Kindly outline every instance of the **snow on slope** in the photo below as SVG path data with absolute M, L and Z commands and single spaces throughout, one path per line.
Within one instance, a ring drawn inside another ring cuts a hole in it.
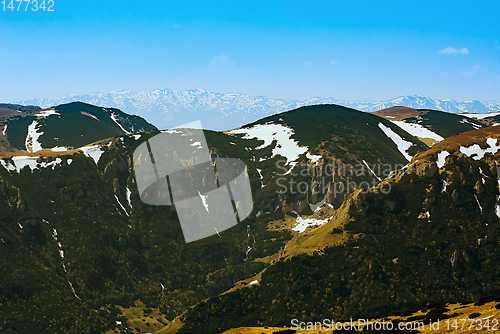
M 483 119 L 489 117 L 494 117 L 500 115 L 500 112 L 492 112 L 484 114 L 472 113 L 463 113 L 458 115 L 463 116 L 476 119 Z
M 38 142 L 38 138 L 45 132 L 38 132 L 39 128 L 37 129 L 38 124 L 37 120 L 34 120 L 28 127 L 28 132 L 27 136 L 25 140 L 25 146 L 27 151 L 31 153 L 36 152 L 42 149 L 42 145 Z
M 34 116 L 41 117 L 45 118 L 51 115 L 61 115 L 58 113 L 53 109 L 48 109 L 46 110 L 42 110 L 36 114 Z
M 412 157 L 406 152 L 412 145 L 413 147 L 413 143 L 405 141 L 396 133 L 391 129 L 387 127 L 381 123 L 378 124 L 379 127 L 386 135 L 388 137 L 396 144 L 398 149 L 408 161 L 412 161 L 411 160 Z
M 296 162 L 300 155 L 307 152 L 308 148 L 307 146 L 299 147 L 298 142 L 292 139 L 291 137 L 294 133 L 293 129 L 280 124 L 269 123 L 265 124 L 258 124 L 250 128 L 243 128 L 230 131 L 229 134 L 244 134 L 243 139 L 251 139 L 256 138 L 265 142 L 255 149 L 261 149 L 270 145 L 273 141 L 277 141 L 276 145 L 273 149 L 271 158 L 277 155 L 284 156 L 287 160 L 286 165 L 291 165 L 292 167 L 286 174 L 290 172 L 296 164 Z
M 104 152 L 101 148 L 101 146 L 99 145 L 91 145 L 93 146 L 88 146 L 80 147 L 79 149 L 88 157 L 93 159 L 96 165 L 97 165 L 101 156 Z
M 460 123 L 464 124 L 466 123 L 470 124 L 475 128 L 473 129 L 478 129 L 482 128 L 482 125 L 474 123 L 469 121 L 469 120 L 465 118 L 461 120 Z
M 441 141 L 445 139 L 444 138 L 434 132 L 433 132 L 420 124 L 414 123 L 407 123 L 403 121 L 390 121 L 393 123 L 397 125 L 404 130 L 410 134 L 416 137 L 423 138 L 429 138 L 433 139 L 437 141 Z
M 460 152 L 468 156 L 469 157 L 473 157 L 474 160 L 479 160 L 483 158 L 486 153 L 491 153 L 493 156 L 500 149 L 500 145 L 497 146 L 497 141 L 499 140 L 492 138 L 487 138 L 486 142 L 489 146 L 489 148 L 483 149 L 477 144 L 475 144 L 469 147 L 465 147 L 461 146 L 460 148 Z
M 119 126 L 121 130 L 127 134 L 129 134 L 131 133 L 124 128 L 123 127 L 118 121 L 117 117 L 116 117 L 115 113 L 111 113 L 111 115 L 110 116 L 113 121 Z
M 446 157 L 450 155 L 451 154 L 447 151 L 442 151 L 438 153 L 438 155 L 437 164 L 438 168 L 442 168 L 445 165 L 446 161 L 445 162 Z M 446 190 L 446 186 L 445 184 L 445 188 Z
M 4 159 L 0 159 L 0 164 L 8 171 L 16 171 L 18 174 L 24 167 L 28 166 L 32 173 L 36 169 L 43 168 L 52 167 L 53 170 L 56 166 L 61 164 L 62 160 L 61 158 L 56 158 L 54 161 L 46 163 L 47 162 L 36 163 L 39 157 L 23 156 L 15 156 L 11 158 L 13 163 Z
M 296 220 L 297 224 L 297 225 L 292 228 L 293 231 L 296 231 L 301 233 L 305 231 L 309 226 L 318 226 L 322 225 L 326 223 L 330 220 L 330 218 L 322 219 L 309 218 L 305 219 L 300 216 L 298 216 Z

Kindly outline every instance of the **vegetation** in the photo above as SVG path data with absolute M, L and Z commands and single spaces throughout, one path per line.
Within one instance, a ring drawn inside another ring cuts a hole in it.
M 476 298 L 485 294 L 497 294 L 498 260 L 498 218 L 494 215 L 497 195 L 496 169 L 483 160 L 464 159 L 447 163 L 445 171 L 424 177 L 410 171 L 393 183 L 390 194 L 369 194 L 353 201 L 346 215 L 356 218 L 345 226 L 332 226 L 332 233 L 355 236 L 341 245 L 325 249 L 322 254 L 300 255 L 281 262 L 278 255 L 294 235 L 289 228 L 270 229 L 268 225 L 292 214 L 310 211 L 308 204 L 319 202 L 325 194 L 313 200 L 312 193 L 278 194 L 276 163 L 282 158 L 271 154 L 278 142 L 257 150 L 263 141 L 207 130 L 206 137 L 212 156 L 237 157 L 247 163 L 254 202 L 253 213 L 239 225 L 208 238 L 186 245 L 174 206 L 150 206 L 141 202 L 136 188 L 132 162 L 133 151 L 139 144 L 158 133 L 154 128 L 142 134 L 139 140 L 125 134 L 110 117 L 130 117 L 117 111 L 81 104 L 56 107 L 68 129 L 57 128 L 58 117 L 43 130 L 42 146 L 55 144 L 43 138 L 59 138 L 58 145 L 84 146 L 79 137 L 109 139 L 97 164 L 77 150 L 53 154 L 62 160 L 59 166 L 30 170 L 27 166 L 19 173 L 0 167 L 0 333 L 100 333 L 133 330 L 139 321 L 150 324 L 165 323 L 187 311 L 179 320 L 185 323 L 179 333 L 216 333 L 243 325 L 288 325 L 292 316 L 298 319 L 327 317 L 343 318 L 421 306 L 430 302 Z M 317 179 L 310 172 L 335 159 L 341 164 L 384 163 L 393 165 L 407 163 L 395 145 L 377 126 L 380 122 L 413 143 L 412 154 L 426 149 L 425 145 L 384 119 L 338 106 L 303 107 L 261 120 L 259 124 L 271 121 L 292 127 L 299 145 L 309 147 L 309 153 L 323 156 L 324 160 L 313 166 L 303 153 L 299 158 L 294 173 L 307 166 L 307 173 L 299 173 L 295 181 L 310 183 Z M 8 139 L 23 148 L 25 135 L 12 133 L 17 125 L 24 130 L 34 118 L 28 115 L 8 125 Z M 358 181 L 374 179 L 366 172 L 352 177 Z M 328 200 L 338 208 L 348 195 Z M 443 181 L 454 174 L 446 192 L 441 192 Z M 487 176 L 483 184 L 481 174 L 469 172 L 480 168 Z M 39 162 L 53 162 L 55 157 L 40 157 Z M 247 285 L 248 281 L 258 276 L 259 284 Z M 104 120 L 97 125 L 96 120 L 80 111 Z M 127 129 L 140 127 L 139 119 Z M 420 218 L 427 210 L 431 220 Z M 346 174 L 334 180 L 346 180 Z M 483 208 L 478 208 L 474 194 Z

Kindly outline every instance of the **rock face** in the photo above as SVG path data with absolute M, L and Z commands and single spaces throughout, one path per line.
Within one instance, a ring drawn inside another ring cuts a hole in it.
M 434 176 L 438 171 L 439 170 L 436 163 L 434 162 L 429 162 L 431 163 L 419 164 L 417 165 L 416 170 L 416 174 L 422 177 L 429 178 Z

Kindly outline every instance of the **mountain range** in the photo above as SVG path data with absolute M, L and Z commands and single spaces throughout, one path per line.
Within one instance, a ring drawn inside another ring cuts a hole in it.
M 267 117 L 226 132 L 204 130 L 206 141 L 212 159 L 223 157 L 239 158 L 247 165 L 254 207 L 248 218 L 233 227 L 205 239 L 185 243 L 175 206 L 151 206 L 141 201 L 135 179 L 133 152 L 139 145 L 162 132 L 139 117 L 128 115 L 117 109 L 99 107 L 79 102 L 44 109 L 15 106 L 1 110 L 0 141 L 9 149 L 0 151 L 0 333 L 107 333 L 218 334 L 237 327 L 290 326 L 290 320 L 345 319 L 386 313 L 395 310 L 422 308 L 431 303 L 472 299 L 499 294 L 500 212 L 497 167 L 500 160 L 500 127 L 483 124 L 471 118 L 438 111 L 421 110 L 386 110 L 377 115 L 337 105 L 306 106 Z M 428 145 L 421 138 L 438 138 Z
M 229 130 L 250 123 L 264 117 L 294 109 L 302 106 L 322 104 L 336 104 L 363 111 L 370 112 L 376 111 L 394 106 L 402 106 L 420 109 L 429 109 L 457 113 L 484 113 L 500 111 L 500 101 L 461 101 L 442 99 L 437 99 L 416 95 L 404 96 L 385 101 L 349 101 L 326 97 L 315 97 L 304 100 L 284 99 L 275 99 L 264 96 L 253 96 L 236 93 L 220 93 L 212 92 L 202 89 L 193 89 L 182 91 L 176 91 L 166 88 L 147 91 L 133 91 L 121 90 L 106 92 L 69 95 L 52 99 L 42 98 L 19 101 L 14 103 L 39 106 L 45 108 L 71 102 L 78 101 L 109 108 L 117 108 L 127 113 L 141 116 L 160 129 L 170 128 L 196 120 L 200 120 L 205 128 L 216 130 Z

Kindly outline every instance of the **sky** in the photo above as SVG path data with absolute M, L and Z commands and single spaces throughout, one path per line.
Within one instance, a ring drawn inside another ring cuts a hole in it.
M 468 100 L 500 100 L 500 1 L 217 1 L 95 1 L 53 0 L 52 12 L 40 10 L 34 11 L 32 2 L 25 12 L 26 0 L 17 12 L 18 2 L 14 2 L 14 11 L 0 6 L 0 103 L 37 98 L 54 98 L 70 94 L 113 91 L 121 89 L 145 91 L 167 87 L 174 90 L 201 88 L 216 92 L 239 93 L 287 99 L 304 99 L 317 96 L 349 100 L 385 100 L 413 94 L 443 99 Z

